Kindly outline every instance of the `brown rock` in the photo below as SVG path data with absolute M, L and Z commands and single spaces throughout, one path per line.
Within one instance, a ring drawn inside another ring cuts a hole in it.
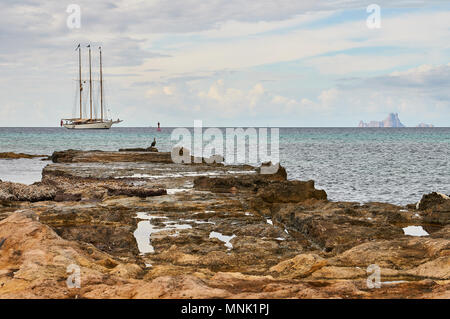
M 111 274 L 111 269 L 101 265 L 99 261 L 110 257 L 91 247 L 91 253 L 87 254 L 83 247 L 76 243 L 63 240 L 52 230 L 48 227 L 27 217 L 25 213 L 15 213 L 0 222 L 0 236 L 7 239 L 1 248 L 0 261 L 0 285 L 0 298 L 68 298 L 83 294 L 83 289 L 90 290 L 90 286 L 108 282 L 113 285 L 119 285 L 125 281 L 120 276 Z M 66 283 L 69 275 L 67 267 L 72 265 L 80 267 L 81 275 L 81 289 L 70 289 Z M 122 264 L 117 261 L 117 265 Z
M 156 196 L 167 195 L 167 191 L 164 189 L 150 189 L 138 187 L 128 187 L 114 188 L 108 187 L 108 195 L 111 196 L 123 195 L 128 196 L 137 196 L 143 198 L 149 197 L 152 196 Z
M 89 162 L 144 162 L 167 163 L 172 163 L 171 154 L 168 152 L 155 152 L 147 151 L 143 152 L 129 151 L 114 152 L 100 151 L 90 151 L 68 150 L 66 151 L 54 152 L 51 157 L 51 160 L 55 163 L 66 163 Z
M 62 192 L 57 192 L 53 200 L 57 202 L 72 201 L 80 201 L 82 197 L 82 195 L 80 194 L 74 194 Z
M 276 265 L 270 268 L 270 272 L 275 272 L 283 277 L 292 278 L 303 278 L 308 276 L 314 272 L 325 266 L 327 263 L 325 259 L 315 254 L 300 254 L 291 259 L 283 261 Z
M 296 203 L 304 201 L 308 199 L 327 200 L 327 195 L 325 191 L 315 189 L 314 185 L 314 181 L 311 180 L 306 182 L 298 181 L 293 181 L 275 182 L 271 183 L 264 187 L 259 189 L 257 195 L 266 202 L 273 203 Z
M 424 195 L 417 205 L 417 209 L 422 210 L 427 210 L 429 209 L 443 211 L 450 211 L 450 197 L 444 194 L 436 193 L 438 192 L 434 192 L 429 194 Z
M 40 201 L 51 200 L 55 197 L 56 193 L 55 189 L 51 187 L 40 185 L 27 185 L 19 183 L 5 182 L 0 182 L 0 200 L 11 201 L 28 201 L 33 202 Z

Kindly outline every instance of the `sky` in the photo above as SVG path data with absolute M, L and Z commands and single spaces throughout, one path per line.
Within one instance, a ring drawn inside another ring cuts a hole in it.
M 226 0 L 167 0 L 69 1 L 1 0 L 0 5 L 0 126 L 59 126 L 60 119 L 76 115 L 76 93 L 78 65 L 77 44 L 82 44 L 83 79 L 87 78 L 87 44 L 92 46 L 94 80 L 98 79 L 98 47 L 102 46 L 104 71 L 106 108 L 112 117 L 125 120 L 120 126 L 155 126 L 158 121 L 165 127 L 193 126 L 193 120 L 202 120 L 204 126 L 339 127 L 355 127 L 361 121 L 382 120 L 391 112 L 399 113 L 400 120 L 407 126 L 426 123 L 450 127 L 450 3 L 446 0 L 357 1 L 353 0 L 303 1 L 270 0 L 248 1 Z M 367 9 L 372 3 L 380 7 L 379 29 L 370 23 L 375 12 Z M 67 9 L 72 3 L 80 8 L 80 24 L 78 29 L 72 11 Z

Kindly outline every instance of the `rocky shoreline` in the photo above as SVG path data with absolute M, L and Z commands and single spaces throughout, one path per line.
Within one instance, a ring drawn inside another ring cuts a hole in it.
M 245 165 L 231 166 L 218 163 L 178 164 L 172 163 L 170 154 L 147 149 L 123 149 L 117 152 L 67 150 L 49 156 L 52 161 L 42 172 L 42 181 L 31 185 L 0 182 L 0 298 L 450 298 L 450 199 L 444 194 L 432 193 L 424 196 L 420 203 L 404 207 L 383 203 L 332 202 L 327 200 L 326 192 L 315 188 L 313 181 L 290 181 L 282 167 L 273 175 L 261 175 L 258 168 Z M 81 270 L 81 288 L 69 288 L 66 283 L 69 265 L 78 265 Z M 380 288 L 367 286 L 368 268 L 371 264 L 380 268 Z M 427 235 L 415 236 L 404 234 L 407 227 L 419 227 Z

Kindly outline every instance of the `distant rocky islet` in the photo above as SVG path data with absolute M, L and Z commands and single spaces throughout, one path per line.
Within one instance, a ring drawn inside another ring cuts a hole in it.
M 390 113 L 385 120 L 381 121 L 373 121 L 367 122 L 367 123 L 361 120 L 359 123 L 358 127 L 364 128 L 371 127 L 378 127 L 376 128 L 388 127 L 397 128 L 406 127 L 400 120 L 398 114 L 399 113 Z M 417 125 L 416 126 L 416 127 L 427 128 L 433 127 L 435 126 L 431 124 L 421 123 Z

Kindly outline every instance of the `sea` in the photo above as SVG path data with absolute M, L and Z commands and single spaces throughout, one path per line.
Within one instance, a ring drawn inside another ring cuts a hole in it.
M 329 200 L 338 201 L 352 201 L 361 203 L 378 201 L 402 205 L 417 202 L 425 194 L 435 191 L 450 194 L 450 128 L 280 128 L 278 146 L 280 162 L 287 170 L 288 179 L 305 180 L 314 180 L 317 188 L 326 190 Z M 49 155 L 55 151 L 68 149 L 91 150 L 117 150 L 121 148 L 148 147 L 156 137 L 158 151 L 170 151 L 178 141 L 170 139 L 175 128 L 164 128 L 159 132 L 153 127 L 114 127 L 109 130 L 69 130 L 62 128 L 9 128 L 0 128 L 0 152 L 10 152 Z M 0 159 L 0 180 L 31 184 L 40 180 L 43 167 L 50 163 L 39 158 L 33 159 Z

